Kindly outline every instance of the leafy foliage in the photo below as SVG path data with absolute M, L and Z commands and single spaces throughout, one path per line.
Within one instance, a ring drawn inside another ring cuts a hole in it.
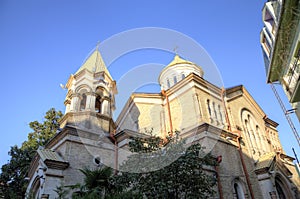
M 30 122 L 29 126 L 34 131 L 28 134 L 28 140 L 22 143 L 22 145 L 20 148 L 16 145 L 11 147 L 10 151 L 8 153 L 11 157 L 8 163 L 3 165 L 1 169 L 2 171 L 0 175 L 0 197 L 9 198 L 23 198 L 26 190 L 27 184 L 26 178 L 28 169 L 31 161 L 36 151 L 39 146 L 44 146 L 55 134 L 59 127 L 59 123 L 58 122 L 62 115 L 61 111 L 56 111 L 53 107 L 45 114 L 45 120 L 41 123 L 37 121 Z
M 73 198 L 76 199 L 100 198 L 104 198 L 105 196 L 112 195 L 112 193 L 115 188 L 111 182 L 111 177 L 113 173 L 111 168 L 103 166 L 95 170 L 91 170 L 87 168 L 79 170 L 85 175 L 84 184 L 84 185 L 72 187 L 72 189 L 76 188 L 81 190 L 74 193 L 73 194 Z
M 122 165 L 121 170 L 133 171 L 133 167 L 136 173 L 129 172 L 125 172 L 113 177 L 114 179 L 115 186 L 120 188 L 126 192 L 129 190 L 137 195 L 142 195 L 148 198 L 210 198 L 214 193 L 213 188 L 216 182 L 213 177 L 206 174 L 203 169 L 203 165 L 210 166 L 216 165 L 216 159 L 209 155 L 209 154 L 205 156 L 201 154 L 202 152 L 200 144 L 194 144 L 186 148 L 185 140 L 180 140 L 169 137 L 166 141 L 158 137 L 152 136 L 148 138 L 133 138 L 133 141 L 129 144 L 131 151 L 136 152 L 136 154 L 130 156 L 126 162 Z
M 95 170 L 91 170 L 87 168 L 79 170 L 85 175 L 84 185 L 77 184 L 73 186 L 62 186 L 57 189 L 61 192 L 73 190 L 78 190 L 72 194 L 72 199 L 92 199 L 96 198 L 113 199 L 127 199 L 142 198 L 142 194 L 136 194 L 130 190 L 126 191 L 127 190 L 122 190 L 115 186 L 113 173 L 111 168 L 103 166 Z
M 58 185 L 54 191 L 57 193 L 58 197 L 58 199 L 66 199 L 68 194 L 70 190 L 69 189 L 65 189 L 64 185 L 62 183 L 59 187 Z
M 95 170 L 83 169 L 79 170 L 85 175 L 85 185 L 88 190 L 92 190 L 92 189 L 96 188 L 100 190 L 105 193 L 110 192 L 110 191 L 112 188 L 112 186 L 109 180 L 112 174 L 112 169 L 108 167 L 104 167 L 104 168 L 97 169 Z
M 62 116 L 62 115 L 61 111 L 57 111 L 53 108 L 52 108 L 48 111 L 47 111 L 45 116 L 44 117 L 45 119 L 43 123 L 41 123 L 37 121 L 30 122 L 29 125 L 33 132 L 29 133 L 28 136 L 28 140 L 23 143 L 21 148 L 24 149 L 29 148 L 34 149 L 36 150 L 39 146 L 43 146 L 55 135 L 57 130 L 59 129 L 59 120 Z
M 169 136 L 165 139 L 151 135 L 145 138 L 133 137 L 129 145 L 130 149 L 133 153 L 121 167 L 120 170 L 129 172 L 119 172 L 118 175 L 112 175 L 112 168 L 103 167 L 96 170 L 81 169 L 85 176 L 85 184 L 80 186 L 80 191 L 73 193 L 73 199 L 88 199 L 93 198 L 116 199 L 127 199 L 154 198 L 210 198 L 214 193 L 214 185 L 217 183 L 213 176 L 207 175 L 203 169 L 203 165 L 209 166 L 213 166 L 217 164 L 216 159 L 209 155 L 203 156 L 200 144 L 187 145 L 184 140 L 178 140 L 178 131 L 175 137 Z

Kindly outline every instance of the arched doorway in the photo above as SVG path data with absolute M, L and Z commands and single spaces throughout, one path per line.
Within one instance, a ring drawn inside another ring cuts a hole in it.
M 292 196 L 290 192 L 289 191 L 289 187 L 283 179 L 282 176 L 278 175 L 276 175 L 275 180 L 275 186 L 278 198 L 281 199 L 287 199 L 292 198 Z

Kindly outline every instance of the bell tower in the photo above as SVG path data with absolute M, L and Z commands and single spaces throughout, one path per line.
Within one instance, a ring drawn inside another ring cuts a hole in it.
M 111 76 L 102 58 L 97 45 L 97 47 L 85 61 L 75 74 L 71 75 L 65 87 L 68 91 L 64 103 L 66 107 L 65 114 L 61 121 L 61 128 L 67 125 L 82 129 L 97 130 L 100 128 L 105 133 L 112 133 L 114 124 L 112 120 L 113 112 L 115 109 L 115 98 L 114 96 L 117 92 L 116 83 Z

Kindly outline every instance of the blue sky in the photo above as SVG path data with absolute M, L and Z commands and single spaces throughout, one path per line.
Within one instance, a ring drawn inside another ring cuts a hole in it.
M 19 145 L 26 139 L 30 129 L 27 125 L 32 121 L 37 120 L 41 121 L 47 110 L 52 107 L 64 111 L 64 100 L 66 92 L 59 87 L 59 83 L 65 83 L 70 75 L 76 72 L 92 49 L 96 47 L 97 41 L 104 41 L 114 35 L 134 28 L 157 27 L 171 29 L 182 33 L 195 40 L 205 49 L 217 66 L 225 86 L 228 87 L 243 84 L 269 117 L 280 124 L 278 128 L 282 144 L 287 154 L 293 155 L 291 148 L 293 146 L 300 157 L 299 147 L 269 86 L 266 82 L 263 60 L 259 40 L 259 34 L 262 27 L 261 12 L 264 1 L 210 1 L 184 0 L 160 1 L 156 0 L 148 1 L 132 1 L 50 0 L 29 0 L 25 1 L 3 0 L 0 3 L 0 53 L 1 74 L 0 82 L 2 94 L 0 100 L 2 106 L 0 120 L 1 137 L 0 142 L 0 165 L 6 163 L 9 158 L 7 153 L 12 145 Z M 130 53 L 115 61 L 112 66 L 111 74 L 116 80 L 133 67 L 139 65 L 147 63 L 157 63 L 168 64 L 172 58 L 172 54 L 157 50 L 145 50 Z M 299 121 L 292 115 L 297 129 L 299 129 Z M 281 92 L 288 109 L 290 108 L 285 97 Z M 180 53 L 180 45 L 177 49 Z

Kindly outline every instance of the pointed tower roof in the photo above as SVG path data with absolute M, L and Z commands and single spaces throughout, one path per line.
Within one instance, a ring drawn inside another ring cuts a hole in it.
M 113 79 L 110 74 L 104 62 L 100 52 L 99 51 L 97 47 L 96 50 L 87 58 L 83 64 L 78 70 L 75 74 L 76 74 L 85 69 L 89 70 L 91 72 L 96 73 L 100 72 L 104 72 L 112 79 Z

